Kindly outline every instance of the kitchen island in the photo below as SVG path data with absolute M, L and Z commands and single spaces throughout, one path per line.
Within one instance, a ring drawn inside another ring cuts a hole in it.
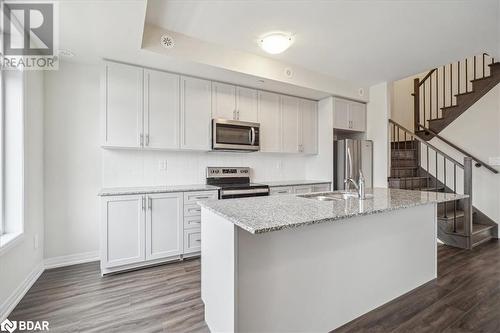
M 364 200 L 341 194 L 325 193 L 333 197 L 321 200 L 312 195 L 298 196 L 292 195 L 199 202 L 202 208 L 201 250 L 202 254 L 202 298 L 205 304 L 205 321 L 212 332 L 252 332 L 302 331 L 327 332 L 435 278 L 437 274 L 436 259 L 437 203 L 466 198 L 462 195 L 377 188 L 368 192 L 372 197 Z

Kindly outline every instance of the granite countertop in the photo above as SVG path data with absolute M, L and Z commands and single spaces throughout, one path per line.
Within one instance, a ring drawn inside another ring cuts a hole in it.
M 360 201 L 357 197 L 345 200 L 323 201 L 292 195 L 244 198 L 245 199 L 210 200 L 199 202 L 201 206 L 225 218 L 239 227 L 253 234 L 257 234 L 305 225 L 319 223 L 329 222 L 358 216 L 374 214 L 399 209 L 434 203 L 445 202 L 468 197 L 467 195 L 433 192 L 428 192 L 381 188 L 367 189 L 367 193 L 373 194 L 373 198 Z
M 137 187 L 124 187 L 108 188 L 104 188 L 97 194 L 100 196 L 131 195 L 147 194 L 156 193 L 183 192 L 201 191 L 218 190 L 219 187 L 203 184 L 195 184 L 193 185 L 183 185 L 161 186 Z
M 303 185 L 324 184 L 326 183 L 331 184 L 331 181 L 327 181 L 309 180 L 292 180 L 288 181 L 267 181 L 257 182 L 260 183 L 265 184 L 271 187 L 290 186 Z

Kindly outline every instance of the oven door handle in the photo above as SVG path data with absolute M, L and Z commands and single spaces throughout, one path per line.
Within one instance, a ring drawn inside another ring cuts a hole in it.
M 253 127 L 251 127 L 251 145 L 254 145 L 255 143 L 255 128 Z
M 221 196 L 230 195 L 252 194 L 265 193 L 269 193 L 269 189 L 267 188 L 261 188 L 261 189 L 241 190 L 222 190 L 221 192 Z

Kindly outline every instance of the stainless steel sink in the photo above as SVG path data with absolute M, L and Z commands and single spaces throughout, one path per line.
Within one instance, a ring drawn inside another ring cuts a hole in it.
M 301 197 L 309 199 L 313 199 L 323 201 L 331 201 L 340 200 L 357 199 L 359 195 L 355 192 L 351 192 L 343 191 L 341 192 L 335 192 L 317 193 L 301 195 L 298 196 Z M 370 199 L 373 198 L 373 194 L 366 194 L 366 199 Z

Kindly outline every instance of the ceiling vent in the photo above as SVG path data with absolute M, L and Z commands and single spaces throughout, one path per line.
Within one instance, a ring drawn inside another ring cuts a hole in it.
M 167 34 L 165 34 L 161 36 L 160 41 L 161 46 L 167 49 L 171 49 L 175 46 L 175 42 L 173 37 Z

